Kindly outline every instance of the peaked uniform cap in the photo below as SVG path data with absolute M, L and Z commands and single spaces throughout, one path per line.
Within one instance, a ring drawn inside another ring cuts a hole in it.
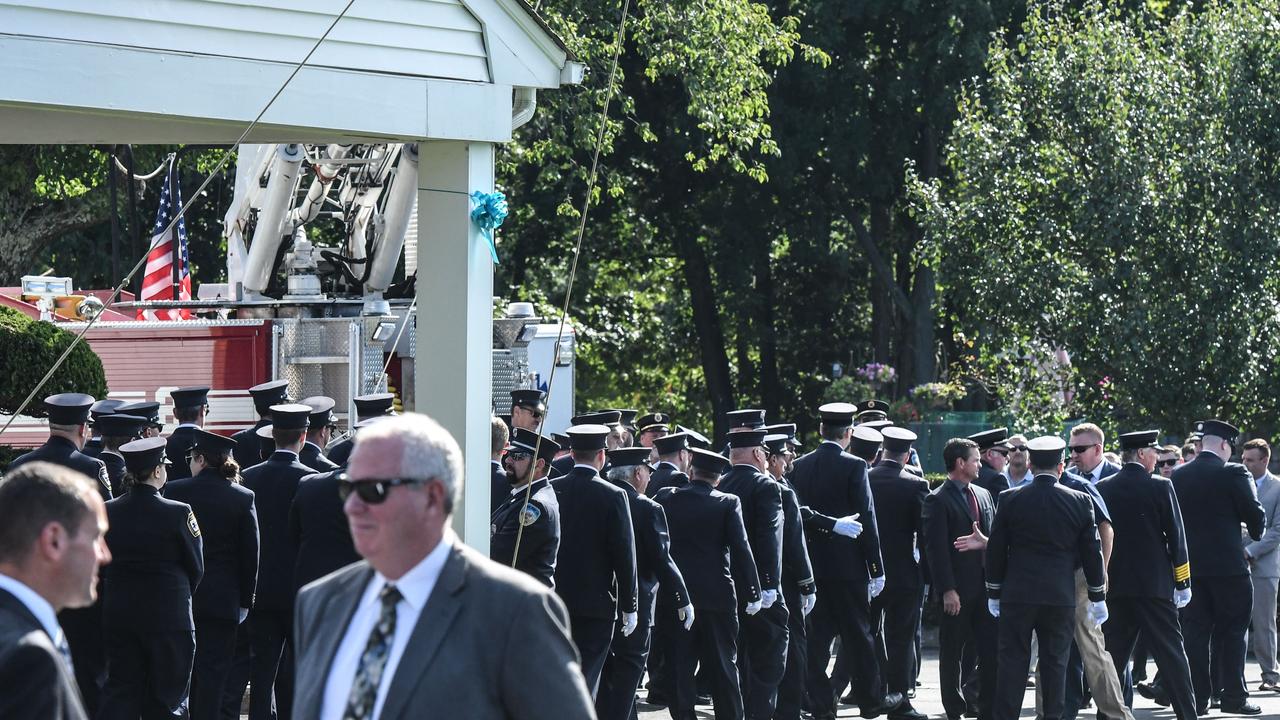
M 711 444 L 709 439 L 694 429 L 688 428 L 681 426 L 677 426 L 679 432 L 688 435 L 688 442 L 691 449 L 696 448 L 700 448 L 705 450 L 710 448 Z
M 1132 450 L 1159 446 L 1158 445 L 1159 430 L 1148 430 L 1144 431 L 1138 431 L 1120 434 L 1118 438 L 1121 450 Z
M 856 406 L 849 403 L 837 402 L 822 405 L 818 409 L 821 422 L 825 425 L 836 427 L 846 427 L 852 425 L 854 417 L 858 411 Z
M 208 404 L 208 394 L 211 388 L 208 386 L 189 386 L 173 390 L 170 394 L 173 404 L 175 408 L 198 407 Z
M 274 405 L 270 407 L 272 424 L 276 429 L 287 430 L 295 430 L 306 429 L 309 425 L 309 419 L 312 409 L 307 405 L 294 403 Z
M 721 474 L 730 463 L 729 459 L 720 454 L 699 448 L 692 449 L 692 457 L 691 466 L 695 469 L 705 472 L 712 473 L 717 475 Z
M 995 446 L 1005 441 L 1008 436 L 1008 431 L 1006 427 L 999 427 L 970 435 L 966 438 L 978 444 L 980 450 L 986 450 Z
M 362 419 L 394 414 L 394 400 L 395 396 L 391 393 L 373 393 L 354 397 L 353 399 L 358 417 Z
M 136 476 L 144 473 L 168 461 L 165 452 L 167 442 L 165 438 L 159 436 L 132 441 L 124 444 L 119 447 L 120 454 L 124 459 L 127 470 Z
M 1062 462 L 1066 443 L 1060 436 L 1041 436 L 1030 440 L 1027 444 L 1030 464 L 1035 467 L 1042 468 L 1054 467 Z
M 542 436 L 539 442 L 539 434 L 524 428 L 515 428 L 512 434 L 509 445 L 510 449 L 531 454 L 537 451 L 539 457 L 549 461 L 561 448 L 560 444 L 553 439 Z
M 207 431 L 201 428 L 196 428 L 193 439 L 194 443 L 193 449 L 214 454 L 228 454 L 237 446 L 237 440 Z
M 672 420 L 671 416 L 665 413 L 657 413 L 647 414 L 638 418 L 635 423 L 635 427 L 638 432 L 655 431 L 669 431 Z
M 881 432 L 883 439 L 882 444 L 885 450 L 894 453 L 900 453 L 909 451 L 912 445 L 918 438 L 917 434 L 907 429 L 894 426 L 882 428 Z
M 116 408 L 116 413 L 132 415 L 146 418 L 151 425 L 160 425 L 159 416 L 160 403 L 157 401 L 140 401 L 121 405 Z
M 570 419 L 573 426 L 597 425 L 606 426 L 610 428 L 620 425 L 621 417 L 621 412 L 616 410 L 581 414 Z
M 790 439 L 788 435 L 779 433 L 780 434 L 769 434 L 764 437 L 763 443 L 767 451 L 772 454 L 780 454 L 785 453 L 788 447 Z
M 332 423 L 332 411 L 336 404 L 335 400 L 327 396 L 320 396 L 311 396 L 300 401 L 300 404 L 308 406 L 310 410 L 309 423 L 311 427 L 323 427 Z
M 1236 427 L 1225 421 L 1214 419 L 1203 421 L 1200 425 L 1199 431 L 1205 436 L 1213 436 L 1221 438 L 1234 445 L 1236 442 L 1239 432 Z
M 730 428 L 761 428 L 765 423 L 765 411 L 760 409 L 743 409 L 728 412 L 725 416 Z
M 92 404 L 90 408 L 90 413 L 91 419 L 95 421 L 100 417 L 118 412 L 120 406 L 125 405 L 126 401 L 118 399 L 102 399 Z
M 570 439 L 570 447 L 575 451 L 596 451 L 605 449 L 607 438 L 612 431 L 608 426 L 597 424 L 573 425 L 565 431 Z
M 690 435 L 686 432 L 679 432 L 659 437 L 654 440 L 654 447 L 657 451 L 659 455 L 667 455 L 675 453 L 681 450 L 690 448 Z
M 743 448 L 762 447 L 767 434 L 764 430 L 748 430 L 729 433 L 727 439 L 729 447 L 734 448 Z
M 288 402 L 288 380 L 279 379 L 259 384 L 252 387 L 248 390 L 260 414 L 265 414 L 270 406 Z
M 95 427 L 102 436 L 119 437 L 136 437 L 148 426 L 148 418 L 117 413 L 100 417 L 95 424 Z
M 511 401 L 512 407 L 523 407 L 541 413 L 546 411 L 546 393 L 536 388 L 518 389 L 510 391 Z
M 90 409 L 96 401 L 92 396 L 80 393 L 63 393 L 49 396 L 44 399 L 44 408 L 48 415 L 50 423 L 61 425 L 77 425 L 87 423 L 90 416 Z
M 651 448 L 645 447 L 628 447 L 626 448 L 618 448 L 607 452 L 607 457 L 610 464 L 613 468 L 621 467 L 643 465 L 648 466 L 648 460 L 651 453 Z

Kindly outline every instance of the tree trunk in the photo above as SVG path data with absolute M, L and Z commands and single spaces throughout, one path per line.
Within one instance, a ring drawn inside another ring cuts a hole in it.
M 894 277 L 877 271 L 871 271 L 870 295 L 872 312 L 872 339 L 873 361 L 880 363 L 890 363 L 892 356 L 891 339 L 893 338 L 896 312 L 893 304 L 891 285 L 895 283 Z M 887 206 L 881 200 L 873 200 L 871 204 L 870 221 L 870 232 L 872 241 L 881 253 L 881 257 L 892 257 L 885 250 L 888 245 L 889 215 Z
M 775 303 L 770 251 L 770 244 L 763 240 L 756 262 L 756 289 L 760 304 L 759 312 L 755 314 L 755 323 L 760 360 L 759 365 L 759 393 L 767 419 L 771 424 L 779 419 L 782 403 L 777 354 L 777 338 L 775 326 Z
M 697 239 L 687 228 L 680 228 L 674 235 L 674 241 L 681 260 L 682 271 L 687 287 L 706 385 L 712 407 L 715 438 L 722 437 L 727 429 L 724 425 L 724 415 L 734 408 L 734 396 L 725 341 L 707 256 Z

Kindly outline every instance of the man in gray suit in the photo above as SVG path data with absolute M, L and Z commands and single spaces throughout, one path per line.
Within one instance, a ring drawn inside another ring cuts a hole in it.
M 463 545 L 450 529 L 452 509 L 462 487 L 462 455 L 453 437 L 428 416 L 408 413 L 365 428 L 357 438 L 346 477 L 338 485 L 356 549 L 364 559 L 307 586 L 299 594 L 295 613 L 296 663 L 294 717 L 312 719 L 406 720 L 425 716 L 457 718 L 592 718 L 593 707 L 570 636 L 567 610 L 557 597 L 534 579 L 493 562 Z
M 41 461 L 27 463 L 0 479 L 0 717 L 10 720 L 84 720 L 86 716 L 71 664 L 71 653 L 55 613 L 66 608 L 88 607 L 97 599 L 97 569 L 111 560 L 104 538 L 107 527 L 106 507 L 89 477 L 68 468 Z
M 1265 530 L 1260 540 L 1251 542 L 1247 536 L 1242 537 L 1245 544 L 1244 553 L 1250 567 L 1253 589 L 1253 603 L 1251 616 L 1253 652 L 1262 672 L 1261 692 L 1280 691 L 1280 675 L 1277 671 L 1277 589 L 1280 582 L 1280 525 L 1280 481 L 1268 471 L 1270 448 L 1264 439 L 1252 439 L 1243 445 L 1242 460 L 1255 483 L 1258 498 L 1265 512 Z

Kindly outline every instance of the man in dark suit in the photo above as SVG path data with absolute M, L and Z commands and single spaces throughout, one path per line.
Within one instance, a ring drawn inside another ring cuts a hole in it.
M 173 413 L 179 424 L 169 436 L 166 448 L 166 457 L 173 461 L 172 473 L 169 477 L 170 481 L 189 477 L 191 473 L 186 459 L 189 452 L 195 444 L 196 431 L 203 427 L 208 411 L 208 400 L 209 386 L 189 386 L 173 390 L 170 394 L 173 405 Z
M 507 501 L 511 488 L 504 465 L 503 458 L 508 446 L 512 431 L 502 419 L 492 415 L 490 425 L 491 432 L 490 447 L 490 464 L 491 468 L 490 487 L 490 516 L 495 512 Z
M 686 582 L 690 600 L 697 614 L 692 626 L 666 634 L 671 644 L 665 654 L 671 664 L 669 687 L 664 689 L 671 700 L 670 712 L 674 720 L 694 720 L 697 689 L 694 670 L 701 661 L 711 683 L 715 717 L 719 720 L 742 718 L 744 713 L 737 666 L 738 608 L 744 605 L 748 615 L 761 610 L 761 591 L 737 496 L 714 490 L 729 462 L 725 457 L 703 449 L 693 449 L 689 485 L 665 488 L 654 500 L 665 510 L 672 533 L 671 555 Z M 692 616 L 686 615 L 681 621 L 689 623 Z M 673 605 L 677 601 L 669 599 L 666 604 Z
M 991 496 L 986 490 L 975 485 L 981 465 L 978 443 L 967 438 L 955 438 L 948 441 L 942 453 L 949 479 L 925 497 L 923 505 L 924 550 L 934 591 L 942 599 L 939 640 L 940 646 L 939 671 L 942 701 L 949 720 L 958 720 L 968 709 L 961 691 L 962 659 L 966 645 L 975 645 L 979 685 L 977 702 L 979 720 L 991 719 L 996 682 L 995 623 L 985 606 L 983 551 L 995 512 Z M 1024 684 L 1026 675 L 1019 674 Z
M 236 445 L 233 457 L 242 469 L 258 464 L 260 455 L 259 442 L 256 431 L 271 423 L 270 416 L 270 406 L 288 403 L 288 381 L 281 379 L 258 384 L 248 390 L 259 418 L 253 426 L 241 430 L 232 435 Z
M 967 437 L 978 445 L 981 460 L 978 477 L 973 481 L 973 485 L 984 489 L 994 498 L 998 498 L 1001 492 L 1009 487 L 1008 478 L 1004 473 L 1010 448 L 1006 441 L 1008 437 L 1008 428 L 1001 427 L 973 434 Z
M 886 580 L 885 590 L 872 603 L 872 624 L 876 629 L 886 691 L 906 694 L 914 688 L 916 660 L 915 638 L 920 621 L 923 598 L 923 579 L 919 562 L 918 542 L 923 543 L 923 504 L 930 491 L 928 482 L 904 468 L 917 434 L 903 428 L 887 427 L 883 429 L 883 458 L 868 473 L 872 495 L 874 499 Z M 905 698 L 903 704 L 889 713 L 890 718 L 909 720 L 924 720 L 925 716 L 913 708 Z
M 1140 634 L 1162 673 L 1161 687 L 1171 701 L 1179 720 L 1194 720 L 1196 713 L 1190 672 L 1176 610 L 1191 601 L 1189 558 L 1181 511 L 1171 481 L 1153 474 L 1159 452 L 1158 430 L 1125 433 L 1118 437 L 1124 464 L 1119 472 L 1099 482 L 1096 488 L 1106 502 L 1113 519 L 1123 531 L 1117 534 L 1108 568 L 1108 604 L 1110 617 L 1104 628 L 1107 650 L 1112 658 L 1118 677 L 1122 678 Z
M 546 412 L 546 392 L 536 388 L 522 389 L 510 390 L 511 404 L 511 429 L 522 428 L 532 432 L 539 432 Z
M 375 418 L 395 415 L 394 405 L 395 397 L 393 393 L 373 393 L 353 397 L 352 401 L 356 409 L 356 419 L 348 418 L 348 436 L 330 443 L 325 449 L 325 455 L 336 465 L 345 466 L 352 448 L 356 431 L 361 428 L 363 422 Z
M 296 718 L 358 717 L 385 720 L 416 720 L 426 712 L 440 718 L 578 719 L 592 717 L 591 703 L 567 629 L 569 622 L 565 608 L 552 592 L 527 575 L 500 566 L 463 545 L 450 528 L 452 510 L 462 491 L 462 453 L 452 436 L 430 417 L 411 413 L 363 429 L 350 457 L 349 479 L 341 487 L 356 546 L 364 560 L 303 589 L 298 598 L 296 616 L 297 677 Z
M 1184 518 L 1191 567 L 1194 571 L 1191 602 L 1182 610 L 1183 628 L 1198 712 L 1208 708 L 1211 689 L 1209 648 L 1211 639 L 1221 642 L 1220 675 L 1223 684 L 1221 706 L 1223 713 L 1254 715 L 1262 710 L 1250 701 L 1244 682 L 1245 637 L 1252 607 L 1252 582 L 1239 531 L 1243 523 L 1252 539 L 1259 540 L 1264 528 L 1265 514 L 1248 471 L 1242 464 L 1227 462 L 1239 433 L 1234 426 L 1217 419 L 1202 422 L 1201 450 L 1194 460 L 1174 469 L 1172 481 L 1180 506 L 1185 509 Z
M 558 501 L 547 477 L 550 461 L 559 449 L 558 443 L 523 428 L 515 428 L 504 461 L 507 471 L 502 477 L 511 479 L 502 497 L 502 502 L 491 517 L 490 560 L 526 573 L 554 590 L 554 577 L 560 541 L 560 521 Z
M 50 437 L 43 445 L 17 458 L 10 466 L 10 472 L 30 462 L 40 461 L 53 463 L 77 471 L 95 481 L 100 498 L 104 501 L 112 499 L 109 476 L 104 463 L 99 459 L 89 457 L 78 452 L 89 436 L 88 424 L 89 411 L 95 400 L 90 395 L 67 393 L 50 396 L 44 400 L 44 409 L 48 416 Z M 88 606 L 65 610 L 59 618 L 73 655 L 75 674 L 87 712 L 95 715 L 106 676 L 105 649 L 103 644 L 101 604 L 96 602 Z
M 275 450 L 268 460 L 243 470 L 242 484 L 254 493 L 261 541 L 261 549 L 256 600 L 249 618 L 251 653 L 250 720 L 274 720 L 278 709 L 280 717 L 290 717 L 290 702 L 292 698 L 292 667 L 280 661 L 290 642 L 295 585 L 292 575 L 297 561 L 297 549 L 290 540 L 289 523 L 291 509 L 300 480 L 317 471 L 298 462 L 298 454 L 303 444 L 311 410 L 309 406 L 298 404 L 286 404 L 269 407 Z
M 1028 666 L 1032 631 L 1037 635 L 1044 719 L 1057 720 L 1062 717 L 1066 660 L 1075 622 L 1076 605 L 1080 602 L 1074 568 L 1081 565 L 1087 581 L 1087 608 L 1092 622 L 1100 626 L 1107 618 L 1103 560 L 1090 497 L 1058 483 L 1065 443 L 1057 436 L 1033 438 L 1028 444 L 1033 483 L 1004 492 L 989 537 L 986 550 L 987 615 L 999 617 L 999 657 L 1009 670 L 998 675 L 994 720 L 1017 720 L 1027 685 L 1024 670 Z
M 600 720 L 627 720 L 635 717 L 635 694 L 644 673 L 655 618 L 657 594 L 660 586 L 669 599 L 662 607 L 671 614 L 661 620 L 669 624 L 684 621 L 687 626 L 693 623 L 694 612 L 683 577 L 670 555 L 670 539 L 665 511 L 644 493 L 649 481 L 650 468 L 647 463 L 651 447 L 630 447 L 608 451 L 609 469 L 606 479 L 627 493 L 636 545 L 638 592 L 638 627 L 629 636 L 615 630 L 610 650 L 602 675 L 595 707 Z
M 658 463 L 652 474 L 646 493 L 649 497 L 655 497 L 658 492 L 667 487 L 681 487 L 689 482 L 687 474 L 692 455 L 688 432 L 678 432 L 654 439 L 654 449 L 658 456 Z
M 1105 434 L 1097 425 L 1090 423 L 1082 423 L 1073 427 L 1070 432 L 1070 442 L 1068 446 L 1071 462 L 1066 471 L 1082 478 L 1093 485 L 1119 471 L 1120 467 L 1105 459 L 1104 454 Z
M 626 492 L 601 479 L 598 473 L 605 462 L 605 444 L 611 430 L 605 425 L 578 425 L 568 429 L 575 466 L 566 474 L 551 481 L 560 508 L 561 542 L 555 572 L 555 585 L 569 612 L 573 640 L 581 655 L 585 682 L 594 699 L 613 635 L 615 620 L 621 614 L 623 635 L 630 635 L 638 625 L 638 597 L 635 544 Z
M 838 634 L 853 666 L 854 691 L 863 717 L 872 718 L 898 706 L 903 698 L 896 694 L 881 696 L 880 670 L 874 649 L 869 604 L 883 590 L 885 581 L 876 517 L 865 462 L 845 451 L 852 438 L 855 406 L 847 403 L 832 403 L 820 407 L 822 445 L 794 462 L 791 481 L 802 509 L 816 584 L 823 590 L 810 617 L 807 692 L 814 717 L 822 720 L 835 717 L 835 695 L 826 672 L 832 639 Z M 818 515 L 803 512 L 806 507 Z
M 82 705 L 71 666 L 72 658 L 56 616 L 61 609 L 86 607 L 96 599 L 98 567 L 111 561 L 103 536 L 108 527 L 104 504 L 88 477 L 53 463 L 34 461 L 10 471 L 0 479 L 0 583 L 0 717 L 16 720 L 83 720 L 88 717 Z
M 324 455 L 323 448 L 329 443 L 334 427 L 332 412 L 336 402 L 331 398 L 326 396 L 311 396 L 299 402 L 311 408 L 305 442 L 299 453 L 299 462 L 321 473 L 336 470 L 339 466 Z

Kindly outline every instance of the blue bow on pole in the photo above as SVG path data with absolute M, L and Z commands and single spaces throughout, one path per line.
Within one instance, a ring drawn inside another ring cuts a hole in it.
M 499 263 L 494 236 L 494 231 L 502 225 L 508 214 L 508 204 L 504 193 L 497 191 L 490 193 L 476 191 L 469 195 L 474 205 L 470 214 L 471 220 L 479 227 L 489 243 L 490 254 L 494 265 Z

